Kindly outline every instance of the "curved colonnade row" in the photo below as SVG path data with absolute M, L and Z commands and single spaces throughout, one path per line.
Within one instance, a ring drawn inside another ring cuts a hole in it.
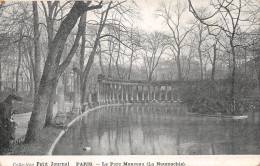
M 94 101 L 98 103 L 98 105 L 104 104 L 123 103 L 135 103 L 156 102 L 173 102 L 180 101 L 179 96 L 179 83 L 177 82 L 167 81 L 163 82 L 163 81 L 158 82 L 138 81 L 133 80 L 129 81 L 123 80 L 118 80 L 99 76 L 98 79 L 97 94 L 96 92 L 95 100 L 92 100 L 93 96 L 89 92 L 88 103 L 90 106 Z

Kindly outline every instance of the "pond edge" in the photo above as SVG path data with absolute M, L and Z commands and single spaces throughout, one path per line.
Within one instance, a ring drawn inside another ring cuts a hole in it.
M 62 130 L 58 136 L 53 143 L 48 152 L 46 155 L 52 155 L 53 152 L 56 146 L 60 140 L 70 127 L 83 116 L 86 116 L 88 113 L 104 107 L 113 106 L 128 105 L 132 105 L 132 103 L 127 103 L 123 104 L 112 104 L 102 105 L 89 109 L 85 112 L 82 114 L 81 114 L 72 120 L 66 127 L 66 129 Z
M 206 114 L 196 113 L 188 112 L 188 114 L 196 116 L 204 116 L 209 117 L 222 118 L 235 119 L 233 120 L 247 119 L 248 117 L 248 115 L 229 115 L 215 114 Z

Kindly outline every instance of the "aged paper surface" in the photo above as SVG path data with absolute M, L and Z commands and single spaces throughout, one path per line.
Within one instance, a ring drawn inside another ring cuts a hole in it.
M 260 166 L 260 154 L 258 155 L 121 155 L 115 156 L 117 155 L 82 156 L 20 156 L 0 156 L 0 166 Z M 141 12 L 144 20 L 138 25 L 144 30 L 151 31 L 155 30 L 162 29 L 162 26 L 156 17 L 153 16 L 153 12 L 155 11 L 157 6 L 160 4 L 160 0 L 137 0 L 139 5 L 144 9 Z M 199 6 L 202 1 L 194 1 Z M 188 15 L 182 19 L 187 19 L 192 15 Z

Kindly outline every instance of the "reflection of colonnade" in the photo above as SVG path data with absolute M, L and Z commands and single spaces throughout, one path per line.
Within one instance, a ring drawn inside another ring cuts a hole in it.
M 98 84 L 96 93 L 96 101 L 99 105 L 102 104 L 125 103 L 133 103 L 156 102 L 170 102 L 179 101 L 179 91 L 180 83 L 176 81 L 156 81 L 156 82 L 128 80 L 118 80 L 104 77 L 99 75 L 98 80 Z M 91 104 L 93 101 L 92 97 L 90 94 L 88 102 Z

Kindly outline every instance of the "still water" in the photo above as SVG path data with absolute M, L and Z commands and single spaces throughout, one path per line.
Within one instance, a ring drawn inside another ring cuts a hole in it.
M 70 128 L 57 145 L 53 155 L 204 155 L 227 154 L 260 154 L 260 131 L 259 112 L 250 114 L 249 119 L 239 120 L 196 116 L 188 114 L 184 106 L 176 103 L 168 105 L 155 104 L 149 105 L 135 105 L 115 106 L 105 107 L 95 111 L 91 112 L 84 116 Z M 83 150 L 86 146 L 88 150 Z

